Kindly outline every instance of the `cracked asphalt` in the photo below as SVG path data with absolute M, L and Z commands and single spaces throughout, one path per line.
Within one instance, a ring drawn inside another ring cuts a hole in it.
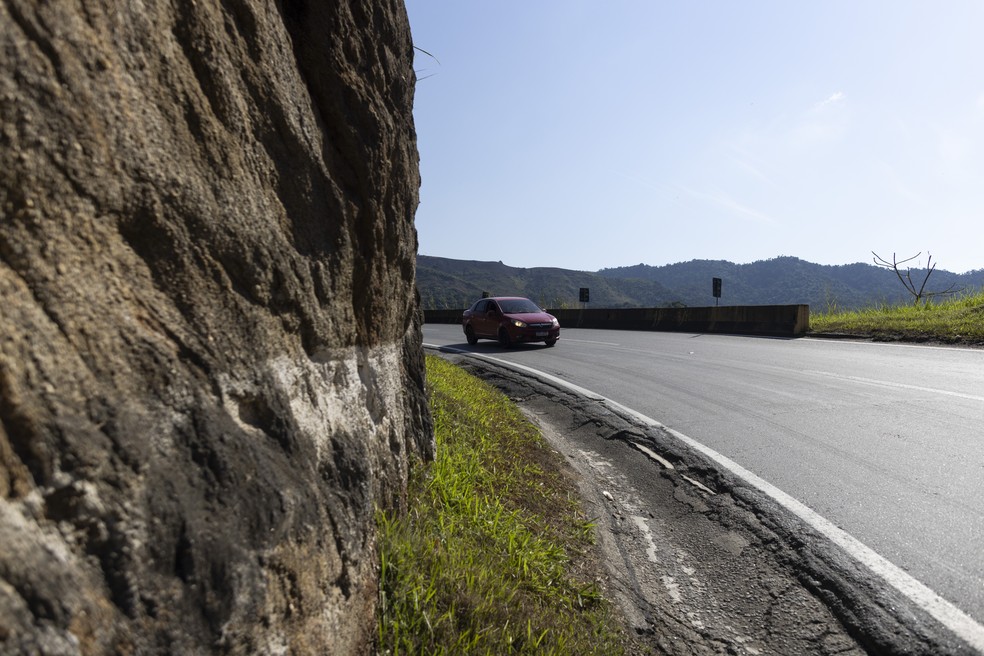
M 973 650 L 904 598 L 761 492 L 717 468 L 664 431 L 645 425 L 598 400 L 588 399 L 525 374 L 489 362 L 445 353 L 446 357 L 504 391 L 542 431 L 549 443 L 562 455 L 576 473 L 585 511 L 597 523 L 598 547 L 611 576 L 604 583 L 609 598 L 618 603 L 636 633 L 661 654 L 974 654 Z

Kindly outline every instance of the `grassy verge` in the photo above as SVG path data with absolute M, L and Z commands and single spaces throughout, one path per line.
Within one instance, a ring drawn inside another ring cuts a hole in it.
M 872 337 L 878 339 L 913 341 L 932 341 L 946 343 L 984 344 L 984 291 L 924 305 L 882 306 L 855 311 L 819 313 L 810 317 L 810 332 L 815 333 L 841 333 Z
M 559 458 L 513 404 L 497 390 L 438 357 L 427 356 L 427 376 L 437 443 L 437 460 L 426 466 L 416 466 L 411 482 L 411 511 L 405 518 L 379 512 L 381 573 L 377 653 L 398 654 L 624 654 L 624 636 L 608 602 L 603 599 L 594 578 L 600 574 L 591 549 L 593 526 L 580 511 L 575 489 L 559 468 Z

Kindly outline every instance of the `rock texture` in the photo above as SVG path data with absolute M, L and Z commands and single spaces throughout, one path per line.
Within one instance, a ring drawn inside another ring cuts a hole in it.
M 409 459 L 432 456 L 433 446 L 425 400 L 414 270 L 418 168 L 412 117 L 412 47 L 405 9 L 399 1 L 219 0 L 66 1 L 0 0 L 0 556 L 0 653 L 87 654 L 118 653 L 360 653 L 371 647 L 376 591 L 373 509 L 403 504 Z

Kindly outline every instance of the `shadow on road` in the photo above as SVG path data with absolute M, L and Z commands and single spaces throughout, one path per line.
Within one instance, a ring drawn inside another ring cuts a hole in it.
M 507 348 L 500 345 L 496 342 L 489 341 L 471 345 L 466 342 L 455 344 L 449 344 L 441 346 L 439 350 L 443 352 L 461 352 L 485 354 L 506 353 L 516 353 L 526 351 L 535 351 L 551 349 L 557 346 L 550 347 L 542 343 L 521 343 L 515 344 Z

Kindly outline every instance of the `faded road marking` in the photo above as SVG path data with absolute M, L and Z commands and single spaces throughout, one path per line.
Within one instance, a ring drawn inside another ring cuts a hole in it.
M 801 373 L 832 378 L 845 381 L 881 387 L 885 387 L 908 390 L 927 393 L 944 395 L 976 401 L 984 402 L 984 397 L 980 396 L 940 389 L 873 379 L 855 376 L 844 375 L 816 370 L 805 370 Z
M 653 563 L 659 563 L 657 552 L 657 547 L 654 540 L 652 532 L 648 525 L 645 517 L 634 515 L 630 517 L 642 533 L 646 544 L 646 551 L 648 559 Z

